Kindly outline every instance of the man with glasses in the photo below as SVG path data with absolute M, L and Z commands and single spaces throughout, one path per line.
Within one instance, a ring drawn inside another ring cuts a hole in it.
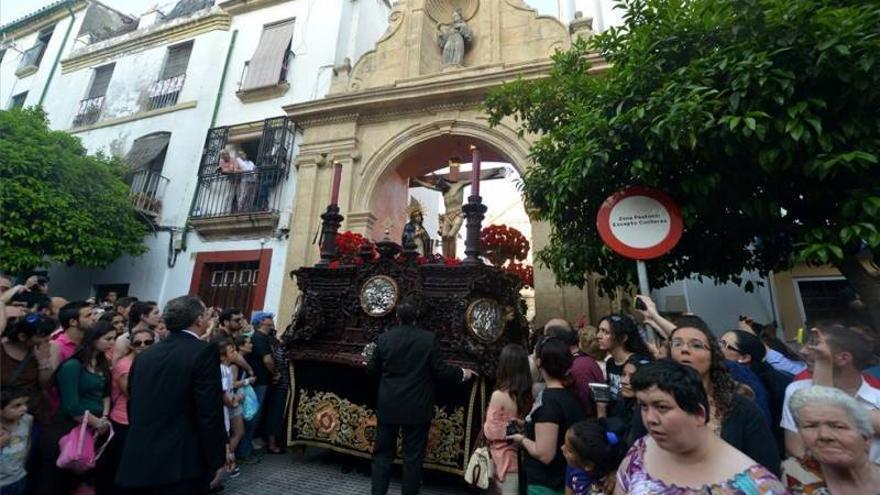
M 244 332 L 246 321 L 241 310 L 236 308 L 230 308 L 221 312 L 218 320 L 219 324 L 218 328 L 219 332 L 214 332 L 210 339 L 212 343 L 216 344 L 217 342 L 226 340 L 232 342 Z M 238 368 L 246 370 L 250 376 L 254 376 L 254 370 L 241 354 L 237 353 L 235 360 L 233 362 Z
M 223 311 L 219 317 L 219 329 L 222 333 L 222 338 L 227 340 L 234 341 L 242 332 L 245 326 L 245 319 L 241 310 L 236 308 L 230 308 Z

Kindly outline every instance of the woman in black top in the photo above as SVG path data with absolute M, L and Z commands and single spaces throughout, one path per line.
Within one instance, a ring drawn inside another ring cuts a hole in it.
M 623 374 L 623 366 L 633 354 L 642 356 L 646 359 L 650 359 L 652 354 L 640 335 L 635 322 L 631 317 L 624 315 L 612 314 L 601 319 L 598 326 L 597 339 L 599 349 L 608 353 L 610 357 L 606 362 L 606 374 L 612 401 L 618 401 L 620 392 L 620 381 Z
M 600 417 L 606 417 L 606 423 L 608 430 L 613 432 L 617 435 L 624 447 L 624 451 L 631 447 L 636 438 L 633 426 L 636 422 L 641 423 L 638 404 L 630 380 L 637 370 L 642 366 L 653 361 L 639 355 L 632 355 L 625 363 L 623 367 L 623 373 L 621 381 L 620 400 L 616 401 L 611 409 L 607 411 L 607 416 L 604 416 L 605 407 L 600 409 Z
M 746 366 L 756 375 L 763 385 L 767 392 L 771 418 L 770 426 L 780 454 L 784 454 L 784 434 L 780 426 L 786 388 L 792 382 L 792 377 L 786 373 L 778 371 L 765 361 L 766 349 L 760 338 L 748 332 L 741 330 L 731 330 L 722 335 L 719 344 L 726 359 L 733 361 Z
M 561 450 L 567 430 L 571 425 L 586 418 L 581 404 L 573 392 L 567 389 L 569 379 L 567 374 L 572 362 L 572 357 L 568 345 L 559 339 L 552 338 L 545 341 L 538 351 L 538 364 L 546 386 L 540 395 L 535 399 L 532 411 L 525 419 L 525 435 L 518 434 L 507 437 L 525 450 L 523 465 L 530 494 L 534 491 L 548 491 L 561 492 L 564 487 L 566 468 L 567 464 Z

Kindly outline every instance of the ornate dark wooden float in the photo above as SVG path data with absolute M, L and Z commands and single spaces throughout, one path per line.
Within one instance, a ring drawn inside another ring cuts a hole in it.
M 380 334 L 396 324 L 394 306 L 403 296 L 413 294 L 421 299 L 423 310 L 419 325 L 439 335 L 442 358 L 448 363 L 478 370 L 480 378 L 464 384 L 438 382 L 435 415 L 430 432 L 425 468 L 455 473 L 463 472 L 482 422 L 500 351 L 508 343 L 526 344 L 528 329 L 524 304 L 520 298 L 521 280 L 499 269 L 473 260 L 452 266 L 447 263 L 427 263 L 412 249 L 405 250 L 387 239 L 372 246 L 363 249 L 355 264 L 341 266 L 330 261 L 330 255 L 315 267 L 303 267 L 291 273 L 301 292 L 291 327 L 285 334 L 285 344 L 291 363 L 290 370 L 292 396 L 288 445 L 317 446 L 356 456 L 370 458 L 376 425 L 375 404 L 378 379 L 366 373 L 364 351 L 368 344 L 376 342 Z

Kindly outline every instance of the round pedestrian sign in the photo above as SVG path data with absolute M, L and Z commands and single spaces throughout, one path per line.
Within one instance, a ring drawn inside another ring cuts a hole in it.
M 597 228 L 604 243 L 615 252 L 628 258 L 639 260 L 647 260 L 659 257 L 671 250 L 680 240 L 682 233 L 682 222 L 679 208 L 669 196 L 658 190 L 637 186 L 624 189 L 607 198 L 600 208 L 597 217 Z

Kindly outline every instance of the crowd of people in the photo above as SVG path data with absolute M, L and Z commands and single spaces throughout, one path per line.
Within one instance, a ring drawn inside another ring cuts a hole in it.
M 635 310 L 602 318 L 596 327 L 554 319 L 533 333 L 529 351 L 514 343 L 503 348 L 483 430 L 494 463 L 492 493 L 537 495 L 562 494 L 674 494 L 719 493 L 742 494 L 872 494 L 880 492 L 880 389 L 875 336 L 869 327 L 822 321 L 811 326 L 802 344 L 794 350 L 776 336 L 776 329 L 741 316 L 734 329 L 712 329 L 696 315 L 683 315 L 673 322 L 659 314 L 651 298 L 639 295 Z
M 796 350 L 778 338 L 775 328 L 742 317 L 729 329 L 712 329 L 696 315 L 683 315 L 672 321 L 661 315 L 649 297 L 638 296 L 637 309 L 600 318 L 596 327 L 555 318 L 532 332 L 529 348 L 516 344 L 505 345 L 498 358 L 496 377 L 482 377 L 494 385 L 482 428 L 494 466 L 491 492 L 505 495 L 703 493 L 762 494 L 874 494 L 880 486 L 880 390 L 874 333 L 867 327 L 837 322 L 814 323 Z M 287 359 L 270 313 L 206 307 L 196 296 L 181 296 L 163 305 L 110 293 L 105 301 L 67 301 L 49 295 L 48 279 L 32 276 L 18 286 L 0 277 L 2 424 L 0 431 L 0 490 L 4 494 L 193 494 L 222 491 L 224 480 L 239 475 L 241 466 L 260 462 L 263 455 L 283 453 L 290 386 Z M 367 371 L 378 377 L 377 420 L 373 458 L 373 495 L 387 494 L 398 435 L 402 435 L 403 494 L 418 494 L 436 387 L 475 378 L 476 372 L 442 362 L 437 336 L 419 327 L 419 301 L 407 296 L 396 305 L 399 324 L 383 332 L 364 360 Z M 65 441 L 84 424 L 101 456 L 88 470 L 62 461 Z
M 247 319 L 239 308 L 206 308 L 198 298 L 190 296 L 173 299 L 162 309 L 155 302 L 109 293 L 104 301 L 68 301 L 48 295 L 48 280 L 32 276 L 19 286 L 0 276 L 2 424 L 0 431 L 0 492 L 5 495 L 120 494 L 190 494 L 223 491 L 223 481 L 240 473 L 238 465 L 259 463 L 264 454 L 283 454 L 286 407 L 289 395 L 288 366 L 271 313 L 256 311 Z M 98 456 L 90 470 L 63 461 L 65 440 L 84 424 Z

